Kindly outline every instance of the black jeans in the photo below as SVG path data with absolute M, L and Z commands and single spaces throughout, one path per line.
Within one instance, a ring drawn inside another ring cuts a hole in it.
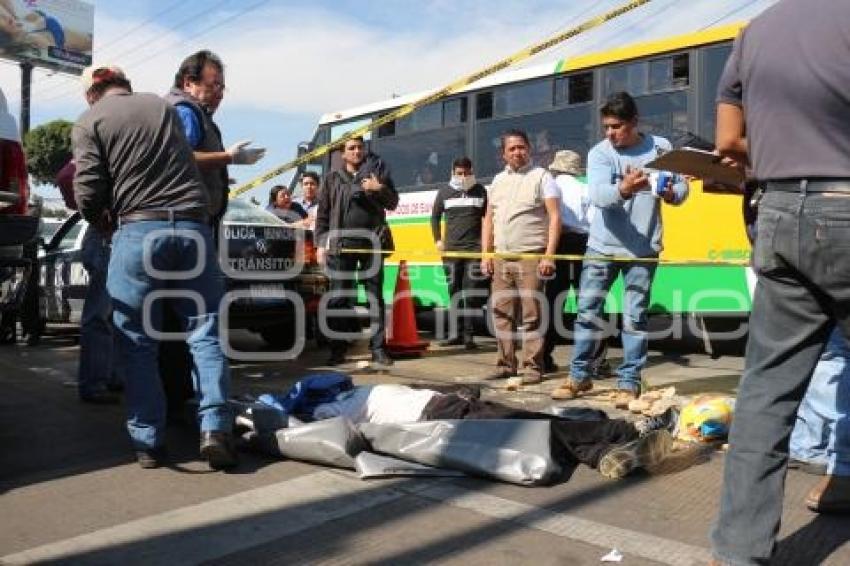
M 451 311 L 455 311 L 455 307 L 460 307 L 466 310 L 473 309 L 480 309 L 487 299 L 486 290 L 488 283 L 488 278 L 480 272 L 480 260 L 476 259 L 454 258 L 447 258 L 443 260 L 447 281 Z M 459 329 L 452 323 L 450 327 L 449 338 L 457 338 L 457 333 L 453 330 L 460 330 L 463 337 L 468 340 L 474 336 L 474 317 L 466 315 L 460 320 Z
M 597 420 L 583 420 L 565 419 L 551 414 L 539 413 L 513 408 L 467 395 L 462 394 L 442 394 L 435 397 L 427 404 L 422 414 L 422 420 L 463 419 L 506 419 L 549 420 L 551 425 L 552 455 L 566 471 L 570 470 L 580 463 L 596 468 L 602 456 L 613 448 L 638 438 L 640 434 L 631 423 L 621 419 L 612 420 L 605 418 Z
M 753 264 L 758 277 L 750 321 L 745 370 L 740 386 L 729 440 L 730 448 L 726 461 L 720 511 L 712 536 L 714 550 L 718 557 L 734 564 L 760 563 L 768 560 L 773 552 L 781 515 L 790 436 L 799 405 L 833 325 L 837 324 L 847 336 L 850 331 L 850 193 L 796 193 L 772 191 L 769 185 L 760 205 Z
M 582 268 L 582 259 L 573 260 L 556 260 L 554 277 L 545 283 L 545 292 L 551 315 L 548 327 L 545 334 L 543 351 L 544 359 L 550 360 L 558 338 L 558 334 L 555 322 L 555 317 L 563 315 L 567 292 L 571 287 L 577 297 L 579 290 L 579 284 Z M 587 247 L 588 235 L 572 232 L 562 231 L 556 253 L 560 255 L 584 255 Z
M 384 348 L 386 330 L 385 325 L 385 302 L 383 296 L 384 268 L 383 255 L 379 252 L 373 253 L 348 253 L 327 255 L 327 264 L 330 274 L 329 291 L 332 295 L 327 304 L 329 309 L 350 311 L 348 316 L 328 318 L 328 328 L 333 331 L 353 333 L 361 329 L 354 311 L 357 297 L 353 296 L 357 282 L 363 285 L 367 298 L 367 303 L 372 313 L 370 323 L 375 328 L 370 338 L 370 351 L 375 352 Z M 330 337 L 331 350 L 344 351 L 348 344 L 346 340 Z M 344 248 L 361 249 L 372 247 L 367 243 L 350 242 L 343 245 Z M 377 313 L 373 310 L 377 305 Z

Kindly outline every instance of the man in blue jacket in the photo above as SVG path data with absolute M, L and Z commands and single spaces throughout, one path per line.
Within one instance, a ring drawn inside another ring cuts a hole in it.
M 618 275 L 622 273 L 625 286 L 622 339 L 624 360 L 617 370 L 618 382 L 615 406 L 623 408 L 639 396 L 641 379 L 640 373 L 646 362 L 648 342 L 646 331 L 648 303 L 652 281 L 662 247 L 661 203 L 679 205 L 688 197 L 688 187 L 683 178 L 672 176 L 660 182 L 661 174 L 648 172 L 644 166 L 672 146 L 667 139 L 639 132 L 637 107 L 633 98 L 625 91 L 611 95 L 600 110 L 605 139 L 592 148 L 588 155 L 588 179 L 590 200 L 599 209 L 590 227 L 587 251 L 588 258 L 583 262 L 575 332 L 575 342 L 569 380 L 551 393 L 554 399 L 571 399 L 592 388 L 591 367 L 598 341 L 604 337 L 599 323 L 608 291 Z M 634 260 L 625 262 L 614 259 L 623 257 Z

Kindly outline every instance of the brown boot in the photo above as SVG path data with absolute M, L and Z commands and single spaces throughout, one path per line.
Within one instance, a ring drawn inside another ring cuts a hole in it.
M 812 511 L 820 513 L 846 513 L 850 512 L 850 476 L 836 476 L 826 475 L 821 480 L 808 494 L 805 501 L 806 506 Z
M 551 398 L 555 400 L 569 400 L 574 399 L 584 392 L 592 390 L 593 386 L 592 380 L 588 379 L 580 381 L 575 381 L 572 379 L 567 379 L 564 383 L 551 392 Z
M 627 409 L 630 402 L 640 397 L 639 391 L 627 389 L 618 389 L 615 394 L 613 400 L 615 407 L 621 409 Z

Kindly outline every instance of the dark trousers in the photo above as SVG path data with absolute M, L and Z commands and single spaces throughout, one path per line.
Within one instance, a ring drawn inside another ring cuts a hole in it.
M 454 258 L 447 258 L 443 260 L 449 294 L 450 308 L 452 312 L 457 308 L 470 309 L 479 309 L 486 301 L 486 294 L 478 295 L 481 291 L 487 287 L 488 279 L 480 271 L 480 260 L 476 259 Z M 469 315 L 462 315 L 459 326 L 463 339 L 470 340 L 474 334 L 474 317 Z M 449 338 L 456 338 L 456 332 L 451 332 Z M 453 324 L 450 329 L 457 330 Z
M 745 369 L 739 389 L 726 459 L 719 517 L 711 536 L 717 557 L 734 564 L 766 563 L 774 551 L 775 538 L 779 530 L 790 437 L 798 408 L 831 330 L 835 324 L 847 335 L 850 331 L 850 257 L 847 246 L 850 241 L 850 194 L 776 192 L 769 187 L 760 204 L 753 263 L 758 279 L 750 320 Z
M 551 361 L 553 351 L 559 336 L 555 323 L 556 317 L 563 316 L 565 303 L 570 287 L 578 297 L 580 279 L 582 268 L 582 259 L 573 260 L 555 260 L 555 273 L 552 279 L 548 280 L 545 285 L 545 292 L 547 301 L 550 306 L 551 318 L 545 334 L 543 352 L 545 360 Z M 556 253 L 560 255 L 573 255 L 584 256 L 587 247 L 588 235 L 574 232 L 562 231 Z
M 354 309 L 356 302 L 355 292 L 357 282 L 363 285 L 371 315 L 371 324 L 373 331 L 370 338 L 370 350 L 374 352 L 383 349 L 385 340 L 385 302 L 383 296 L 384 266 L 382 253 L 350 253 L 327 255 L 327 264 L 330 274 L 330 288 L 331 298 L 327 304 L 329 309 L 350 311 L 350 316 L 340 317 L 328 317 L 328 327 L 333 331 L 350 333 L 357 332 L 360 327 Z M 347 341 L 331 337 L 330 341 L 332 350 L 343 351 L 347 348 Z M 343 245 L 344 248 L 360 249 L 370 247 L 368 242 L 364 244 L 354 242 Z
M 517 409 L 462 394 L 441 394 L 432 399 L 426 406 L 422 414 L 422 420 L 465 419 L 506 419 L 549 420 L 551 424 L 552 454 L 565 469 L 573 468 L 577 464 L 584 464 L 596 469 L 601 458 L 614 447 L 637 439 L 640 435 L 632 424 L 622 419 L 578 420 L 566 419 L 553 415 Z

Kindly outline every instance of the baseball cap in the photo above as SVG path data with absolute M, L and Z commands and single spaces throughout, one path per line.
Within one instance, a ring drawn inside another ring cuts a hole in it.
M 81 81 L 84 91 L 88 92 L 94 85 L 106 79 L 119 78 L 127 79 L 123 70 L 116 66 L 112 65 L 92 65 L 84 69 L 81 76 Z

